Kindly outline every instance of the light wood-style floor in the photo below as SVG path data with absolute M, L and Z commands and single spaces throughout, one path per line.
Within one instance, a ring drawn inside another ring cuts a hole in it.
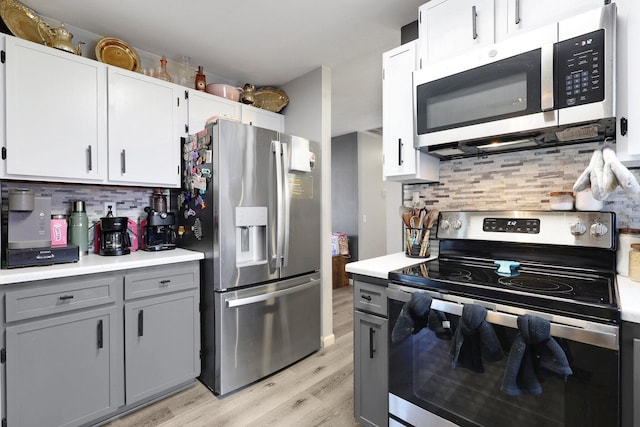
M 256 426 L 300 427 L 313 426 L 339 427 L 358 426 L 353 417 L 353 286 L 333 289 L 333 324 L 336 343 L 313 354 L 286 369 L 236 392 L 220 398 L 213 394 L 199 382 L 193 387 L 138 411 L 107 424 L 110 427 L 143 427 Z

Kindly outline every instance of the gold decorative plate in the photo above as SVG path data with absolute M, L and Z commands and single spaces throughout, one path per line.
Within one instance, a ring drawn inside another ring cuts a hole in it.
M 274 112 L 279 112 L 289 103 L 289 99 L 285 92 L 280 89 L 269 87 L 264 87 L 256 90 L 253 96 L 254 101 L 253 106 Z
M 133 71 L 138 71 L 140 67 L 140 59 L 137 53 L 133 48 L 123 41 L 114 37 L 105 37 L 98 42 L 95 49 L 95 52 L 97 60 L 104 63 Z
M 17 37 L 41 44 L 45 44 L 50 41 L 46 37 L 49 33 L 49 27 L 33 10 L 16 0 L 0 0 L 0 16 L 10 31 Z M 39 25 L 43 25 L 43 29 L 39 30 Z

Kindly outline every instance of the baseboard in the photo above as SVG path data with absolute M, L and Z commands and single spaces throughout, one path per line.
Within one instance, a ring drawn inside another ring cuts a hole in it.
M 329 336 L 322 337 L 322 348 L 325 348 L 334 344 L 335 344 L 335 334 L 331 333 L 333 334 L 327 335 Z

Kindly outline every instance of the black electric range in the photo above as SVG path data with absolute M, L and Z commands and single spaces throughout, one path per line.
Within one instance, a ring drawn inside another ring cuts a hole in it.
M 615 214 L 608 212 L 508 211 L 483 211 L 479 212 L 442 212 L 439 218 L 437 235 L 440 247 L 438 259 L 391 272 L 388 279 L 396 283 L 500 303 L 604 323 L 621 323 L 616 294 L 615 275 Z

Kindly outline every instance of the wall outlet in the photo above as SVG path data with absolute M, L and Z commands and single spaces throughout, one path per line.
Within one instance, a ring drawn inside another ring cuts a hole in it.
M 116 203 L 114 202 L 104 202 L 104 215 L 105 217 L 108 213 L 111 206 L 111 210 L 113 217 L 117 216 L 117 212 Z

